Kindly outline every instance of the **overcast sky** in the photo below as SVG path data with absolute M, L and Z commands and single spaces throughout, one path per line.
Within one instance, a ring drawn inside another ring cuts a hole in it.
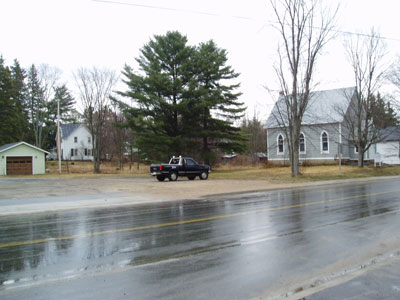
M 72 71 L 80 67 L 107 67 L 120 72 L 125 63 L 136 68 L 135 58 L 138 57 L 140 48 L 155 34 L 164 34 L 169 30 L 177 30 L 188 37 L 189 44 L 193 45 L 213 39 L 218 46 L 228 51 L 228 63 L 240 74 L 242 98 L 248 108 L 249 117 L 256 111 L 259 118 L 265 120 L 271 109 L 279 89 L 272 66 L 276 59 L 277 41 L 279 37 L 270 22 L 275 20 L 268 0 L 251 0 L 247 1 L 225 0 L 206 0 L 198 1 L 176 0 L 118 0 L 114 1 L 70 0 L 0 0 L 0 51 L 9 66 L 16 57 L 24 67 L 45 63 L 63 70 L 63 80 L 73 89 Z M 387 44 L 389 62 L 400 52 L 400 24 L 398 15 L 400 4 L 398 0 L 331 0 L 326 2 L 332 4 L 342 3 L 337 22 L 340 30 L 358 33 L 367 33 L 373 25 L 377 28 Z M 320 84 L 320 89 L 338 88 L 352 86 L 352 73 L 344 54 L 343 36 L 339 34 L 337 38 L 327 46 L 318 62 L 318 71 L 316 79 Z M 266 92 L 265 86 L 276 91 L 274 96 Z

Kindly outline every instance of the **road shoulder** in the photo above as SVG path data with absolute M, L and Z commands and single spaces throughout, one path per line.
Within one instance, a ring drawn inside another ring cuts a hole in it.
M 0 208 L 0 216 L 16 214 L 87 208 L 98 208 L 155 203 L 180 200 L 180 201 L 198 199 L 211 198 L 218 195 L 225 195 L 241 193 L 261 192 L 273 190 L 315 186 L 354 184 L 364 182 L 400 178 L 400 176 L 383 177 L 325 181 L 300 183 L 273 183 L 263 180 L 212 179 L 203 181 L 199 180 L 192 181 L 183 179 L 176 182 L 159 182 L 151 178 L 118 178 L 112 177 L 90 178 L 22 178 L 0 179 Z

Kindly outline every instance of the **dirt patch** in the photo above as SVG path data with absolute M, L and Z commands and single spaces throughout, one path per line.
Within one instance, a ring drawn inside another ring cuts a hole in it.
M 203 181 L 199 180 L 190 181 L 185 179 L 181 179 L 175 182 L 159 182 L 152 178 L 103 178 L 43 178 L 39 179 L 33 178 L 28 179 L 18 178 L 0 180 L 0 187 L 1 190 L 0 199 L 8 199 L 68 196 L 87 194 L 110 193 L 120 193 L 138 195 L 154 196 L 164 199 L 173 199 L 177 200 L 198 198 L 214 194 L 220 194 L 253 191 L 280 188 L 293 186 L 293 184 L 283 184 L 270 183 L 264 180 L 211 179 Z
M 130 193 L 136 193 L 134 192 L 144 193 L 176 199 L 190 199 L 204 197 L 210 195 L 231 193 L 255 191 L 270 189 L 283 188 L 293 186 L 300 186 L 300 184 L 279 184 L 273 183 L 263 180 L 252 180 L 222 179 L 216 180 L 211 179 L 206 181 L 194 180 L 196 181 L 182 180 L 175 182 L 153 182 L 151 181 L 138 184 L 126 185 L 121 186 L 119 190 Z
M 216 179 L 211 177 L 207 180 L 189 180 L 182 178 L 175 182 L 171 182 L 167 180 L 163 182 L 158 182 L 155 178 L 149 177 L 142 178 L 130 177 L 93 177 L 71 178 L 62 176 L 48 178 L 26 177 L 27 178 L 8 177 L 0 180 L 0 199 L 10 199 L 59 196 L 69 196 L 87 194 L 112 193 L 120 193 L 136 195 L 153 196 L 157 196 L 163 199 L 173 199 L 177 200 L 198 198 L 216 194 L 234 193 L 266 190 L 320 184 L 329 184 L 370 180 L 376 180 L 383 179 L 386 177 L 365 178 L 361 179 L 321 181 L 319 182 L 303 182 L 299 181 L 295 182 L 269 180 L 265 178 L 259 180 L 253 179 Z

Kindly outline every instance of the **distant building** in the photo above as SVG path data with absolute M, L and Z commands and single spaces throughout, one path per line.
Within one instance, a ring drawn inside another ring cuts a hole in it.
M 268 161 L 268 155 L 265 153 L 260 152 L 256 153 L 256 156 L 258 160 L 258 162 L 263 163 L 267 163 Z
M 390 126 L 385 128 L 380 131 L 380 141 L 373 145 L 376 157 L 375 160 L 381 163 L 393 165 L 400 165 L 400 126 Z
M 236 162 L 238 155 L 236 154 L 225 154 L 221 156 L 222 163 L 226 164 L 229 163 Z
M 63 124 L 60 126 L 61 148 L 61 160 L 93 160 L 93 140 L 91 135 L 87 127 L 81 124 Z

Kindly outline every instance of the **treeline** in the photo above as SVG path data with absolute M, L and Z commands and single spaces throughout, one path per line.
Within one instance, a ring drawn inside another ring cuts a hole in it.
M 2 56 L 0 56 L 0 145 L 21 141 L 27 142 L 41 148 L 48 149 L 55 147 L 57 110 L 57 102 L 60 101 L 60 113 L 61 119 L 65 122 L 75 122 L 77 118 L 77 114 L 74 108 L 76 102 L 65 84 L 58 83 L 59 70 L 45 65 L 41 65 L 37 67 L 33 64 L 27 71 L 21 67 L 18 60 L 14 60 L 14 65 L 7 66 Z
M 221 153 L 242 153 L 249 149 L 260 151 L 266 147 L 262 137 L 262 126 L 259 120 L 246 120 L 240 124 L 246 108 L 239 98 L 241 94 L 239 90 L 238 73 L 227 63 L 227 51 L 220 48 L 212 41 L 193 46 L 189 45 L 187 38 L 178 32 L 169 32 L 164 35 L 156 35 L 140 49 L 140 54 L 137 59 L 138 69 L 126 65 L 122 72 L 122 79 L 128 88 L 123 91 L 114 91 L 118 77 L 112 70 L 95 68 L 77 70 L 74 74 L 77 93 L 82 109 L 81 115 L 75 109 L 76 101 L 66 84 L 61 84 L 59 79 L 60 71 L 47 65 L 31 66 L 24 70 L 16 59 L 12 66 L 6 65 L 4 58 L 0 57 L 0 145 L 20 141 L 25 141 L 47 150 L 54 148 L 56 144 L 57 103 L 60 102 L 60 115 L 62 123 L 71 123 L 78 122 L 86 124 L 93 137 L 94 168 L 95 172 L 100 172 L 100 159 L 106 157 L 118 157 L 121 163 L 125 153 L 131 153 L 134 148 L 137 159 L 152 161 L 167 161 L 171 155 L 183 155 L 192 156 L 205 163 L 213 163 Z M 250 132 L 255 124 L 257 128 L 257 133 Z M 257 135 L 256 141 L 252 136 Z

